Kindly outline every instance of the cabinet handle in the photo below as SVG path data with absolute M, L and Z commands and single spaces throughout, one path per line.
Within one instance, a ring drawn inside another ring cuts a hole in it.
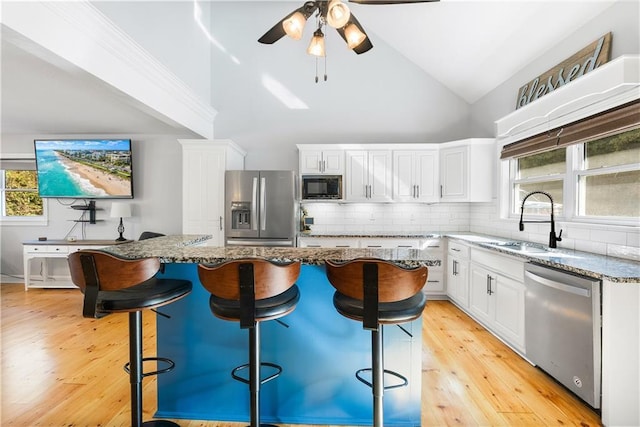
M 415 198 L 419 198 L 420 196 L 420 189 L 419 185 L 416 185 L 415 188 L 416 188 L 415 193 Z
M 223 230 L 223 218 L 221 215 L 219 218 L 219 230 Z
M 451 248 L 451 250 L 456 252 L 460 252 L 460 249 L 455 248 Z
M 492 295 L 493 291 L 492 290 L 491 284 L 493 279 L 488 273 L 487 276 L 487 293 L 488 295 Z
M 326 161 L 324 160 L 322 160 L 322 172 L 325 172 L 326 170 Z
M 443 187 L 444 186 L 440 185 L 440 196 L 442 199 L 443 195 Z
M 458 263 L 456 260 L 453 260 L 453 274 L 454 276 L 458 275 L 458 269 L 457 271 Z

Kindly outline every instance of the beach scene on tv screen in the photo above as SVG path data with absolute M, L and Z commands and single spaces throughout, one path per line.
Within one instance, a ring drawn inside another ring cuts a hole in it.
M 44 197 L 73 197 L 88 198 L 111 197 L 131 197 L 131 153 L 129 140 L 48 140 L 44 141 L 35 141 L 39 194 Z

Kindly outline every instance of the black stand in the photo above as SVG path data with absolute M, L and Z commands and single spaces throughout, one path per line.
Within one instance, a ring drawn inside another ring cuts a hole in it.
M 80 206 L 71 206 L 72 209 L 79 210 L 85 210 L 89 211 L 89 221 L 87 221 L 91 224 L 96 224 L 96 206 L 95 201 L 91 200 L 93 201 L 89 201 L 88 205 Z M 86 220 L 84 221 L 76 221 L 79 222 L 86 222 Z

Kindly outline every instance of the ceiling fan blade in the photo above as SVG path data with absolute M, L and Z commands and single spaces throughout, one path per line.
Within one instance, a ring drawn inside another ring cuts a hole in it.
M 398 4 L 419 3 L 434 2 L 438 2 L 441 0 L 347 0 L 352 3 L 371 5 L 388 4 Z
M 269 30 L 261 37 L 257 41 L 264 44 L 272 44 L 279 40 L 286 35 L 286 33 L 283 27 L 283 22 L 297 12 L 301 12 L 306 17 L 310 16 L 310 13 L 307 13 L 307 6 L 303 4 L 303 6 L 293 11 L 282 19 Z
M 366 52 L 370 50 L 373 46 L 369 38 L 364 29 L 352 12 L 351 14 L 349 22 L 354 24 L 365 36 L 365 39 L 357 46 L 352 50 L 357 54 L 361 54 Z M 345 27 L 336 29 L 345 42 L 348 42 L 346 37 L 344 28 L 350 24 L 348 23 Z

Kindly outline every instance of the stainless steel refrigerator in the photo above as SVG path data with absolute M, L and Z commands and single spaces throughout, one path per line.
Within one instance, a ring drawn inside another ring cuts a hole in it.
M 225 246 L 295 246 L 296 230 L 298 210 L 296 199 L 296 175 L 294 171 L 249 171 L 231 170 L 226 172 L 225 179 L 225 207 L 226 211 L 225 236 Z

